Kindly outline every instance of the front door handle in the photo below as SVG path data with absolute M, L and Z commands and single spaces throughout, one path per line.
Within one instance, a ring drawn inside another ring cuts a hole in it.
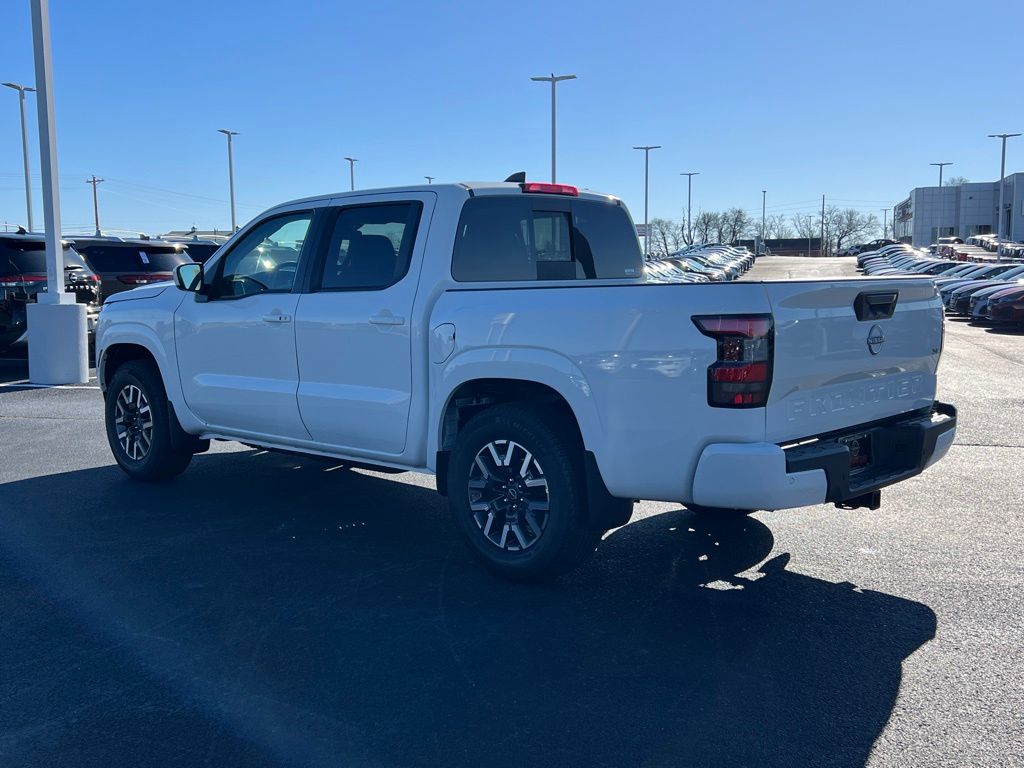
M 278 313 L 273 313 L 262 316 L 262 321 L 269 323 L 290 323 L 293 318 L 289 315 Z
M 372 324 L 388 326 L 402 326 L 405 322 L 405 318 L 400 316 L 396 316 L 386 312 L 370 317 L 368 321 Z

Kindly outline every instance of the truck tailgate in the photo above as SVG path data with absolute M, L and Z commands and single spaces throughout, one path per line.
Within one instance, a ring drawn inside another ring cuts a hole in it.
M 943 321 L 941 304 L 931 279 L 903 278 L 886 280 L 859 279 L 824 282 L 781 282 L 764 284 L 773 313 L 775 326 L 773 377 L 766 413 L 766 440 L 777 443 L 820 435 L 930 406 L 935 398 L 937 366 L 942 345 Z

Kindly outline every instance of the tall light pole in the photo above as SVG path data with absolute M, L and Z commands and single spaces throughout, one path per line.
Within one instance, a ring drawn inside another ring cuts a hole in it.
M 86 183 L 92 185 L 92 191 L 94 207 L 94 212 L 95 232 L 96 236 L 101 236 L 101 231 L 99 219 L 97 187 L 99 183 L 103 182 L 104 180 L 93 175 L 91 179 L 87 179 Z
M 766 217 L 765 213 L 766 209 L 766 190 L 762 190 L 762 212 L 761 233 L 760 235 L 761 239 L 760 248 L 764 248 L 765 233 L 766 225 Z
M 30 165 L 27 134 L 25 108 L 25 92 L 34 92 L 35 88 L 5 81 L 4 86 L 17 90 L 19 94 L 19 101 L 21 126 L 25 191 L 26 199 L 27 227 L 29 232 L 33 231 L 33 216 L 30 174 Z
M 437 177 L 431 176 L 424 176 L 424 177 L 428 182 L 428 184 L 432 184 L 433 179 Z
M 553 73 L 549 76 L 539 76 L 531 77 L 531 80 L 536 81 L 550 82 L 551 88 L 551 183 L 556 182 L 556 86 L 558 82 L 576 79 L 576 74 L 559 75 L 557 76 Z
M 888 208 L 879 209 L 883 212 L 883 239 L 887 238 L 888 231 L 887 218 Z
M 942 189 L 943 168 L 948 165 L 952 165 L 952 162 L 943 162 L 939 163 L 930 163 L 930 165 L 938 167 L 939 171 L 939 217 L 940 223 L 937 229 L 936 243 L 941 236 L 941 219 L 943 218 L 944 210 L 944 201 Z
M 355 188 L 354 183 L 354 163 L 357 162 L 357 158 L 349 157 L 343 158 L 349 163 L 350 169 L 350 191 L 354 191 Z
M 682 175 L 687 176 L 688 180 L 687 227 L 687 236 L 691 241 L 688 245 L 692 245 L 692 228 L 691 220 L 692 198 L 692 176 L 701 174 L 698 172 L 684 172 L 679 174 Z
M 229 172 L 230 211 L 231 215 L 231 229 L 232 233 L 237 231 L 233 170 L 232 136 L 239 135 L 237 132 L 226 129 L 218 129 L 222 134 L 226 135 L 227 139 L 228 166 Z
M 649 182 L 649 151 L 662 147 L 659 145 L 647 145 L 645 146 L 634 146 L 633 149 L 644 151 L 645 155 L 644 168 L 644 257 L 648 257 L 649 251 L 648 210 Z
M 1003 223 L 1004 189 L 1006 145 L 1006 139 L 1021 136 L 1020 132 L 1013 134 L 1001 134 L 987 135 L 991 138 L 1000 138 L 1002 143 L 1000 180 L 999 185 L 999 200 L 997 234 L 997 258 L 1000 262 L 1002 258 Z
M 52 70 L 52 52 L 48 0 L 30 0 L 33 47 L 43 207 L 47 280 L 46 291 L 38 293 L 36 301 L 26 305 L 27 324 L 32 330 L 29 339 L 29 378 L 32 383 L 45 384 L 85 383 L 88 379 L 88 349 L 85 305 L 76 302 L 76 297 L 65 290 L 65 281 L 61 235 L 59 184 Z

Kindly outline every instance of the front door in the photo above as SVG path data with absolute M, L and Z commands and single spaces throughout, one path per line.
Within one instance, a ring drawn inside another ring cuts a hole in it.
M 188 295 L 176 312 L 174 329 L 180 376 L 185 402 L 193 413 L 217 431 L 279 439 L 310 439 L 300 417 L 296 397 L 298 378 L 295 342 L 295 319 L 299 296 L 295 286 L 299 265 L 308 249 L 304 247 L 314 214 L 308 209 L 270 217 L 254 225 L 228 252 L 208 266 L 204 295 Z
M 309 293 L 302 294 L 296 316 L 296 337 L 299 371 L 298 405 L 303 420 L 316 442 L 357 453 L 399 455 L 405 448 L 412 390 L 411 340 L 412 312 L 427 226 L 434 199 L 433 192 L 401 195 L 378 195 L 359 198 L 360 203 L 330 209 L 323 230 L 323 246 L 314 265 Z

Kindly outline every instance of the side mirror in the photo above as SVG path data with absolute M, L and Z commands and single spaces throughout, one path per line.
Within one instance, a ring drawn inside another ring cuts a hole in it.
M 202 292 L 204 286 L 203 279 L 203 268 L 201 264 L 195 263 L 186 263 L 176 267 L 174 273 L 174 281 L 179 290 L 198 293 Z

